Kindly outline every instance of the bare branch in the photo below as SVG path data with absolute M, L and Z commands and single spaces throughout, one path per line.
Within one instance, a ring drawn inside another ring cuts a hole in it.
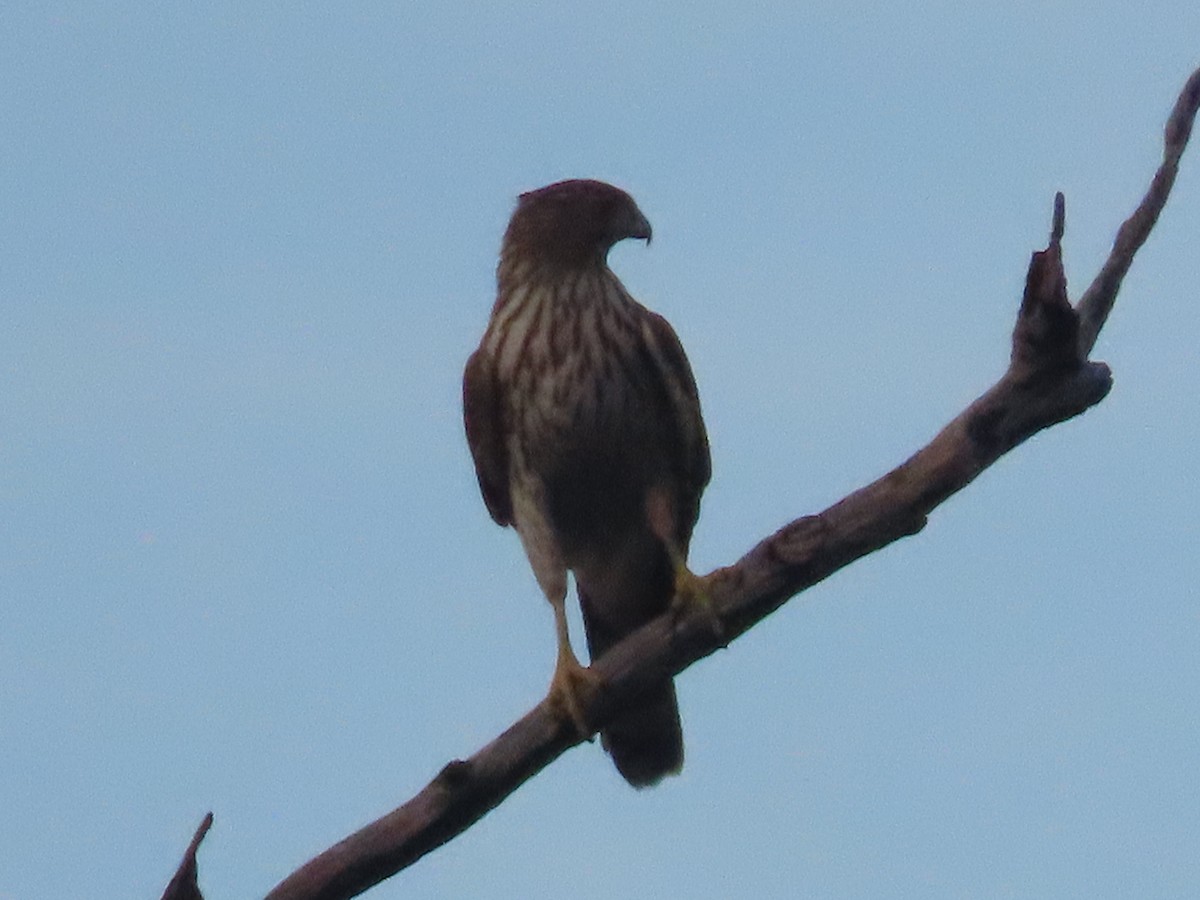
M 204 900 L 199 888 L 196 855 L 200 844 L 208 832 L 213 822 L 213 815 L 210 811 L 205 816 L 192 839 L 175 874 L 163 894 L 161 900 Z
M 1148 236 L 1168 196 L 1200 102 L 1200 70 L 1190 78 L 1167 124 L 1165 158 L 1141 204 L 1120 230 L 1109 260 L 1075 309 L 1068 301 L 1060 244 L 1065 230 L 1065 201 L 1056 195 L 1049 245 L 1032 256 L 1013 338 L 1009 368 L 998 382 L 945 427 L 928 445 L 883 477 L 818 514 L 797 519 L 757 545 L 737 563 L 709 574 L 705 580 L 728 641 L 736 638 L 791 598 L 848 564 L 892 542 L 922 530 L 929 512 L 969 483 L 998 458 L 1039 431 L 1080 414 L 1103 399 L 1112 385 L 1108 366 L 1087 359 L 1135 254 Z M 536 773 L 580 740 L 573 726 L 544 701 L 469 759 L 452 761 L 413 799 L 311 860 L 279 884 L 269 895 L 270 900 L 330 900 L 354 896 L 401 870 L 471 826 Z M 585 708 L 586 719 L 600 729 L 631 698 L 721 647 L 708 619 L 701 615 L 680 619 L 669 612 L 628 637 L 591 667 L 602 687 Z M 194 846 L 185 860 L 194 878 Z
M 1200 103 L 1200 68 L 1189 79 L 1179 97 L 1164 129 L 1164 158 L 1139 206 L 1120 228 L 1107 261 L 1079 302 L 1081 353 L 1086 356 L 1090 353 L 1115 301 L 1116 296 L 1135 255 L 1150 234 L 1166 202 L 1174 183 L 1180 159 L 1188 142 Z

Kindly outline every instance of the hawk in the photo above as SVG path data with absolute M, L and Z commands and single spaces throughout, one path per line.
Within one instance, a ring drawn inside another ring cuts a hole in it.
M 666 320 L 635 301 L 606 263 L 610 247 L 627 237 L 651 241 L 651 226 L 628 193 L 596 180 L 568 180 L 522 194 L 504 235 L 497 272 L 498 293 L 483 340 L 466 365 L 463 389 L 466 432 L 484 502 L 496 523 L 516 528 L 540 588 L 553 607 L 559 652 L 549 696 L 589 735 L 580 702 L 595 680 L 571 651 L 565 608 L 568 571 L 574 576 L 590 656 L 593 661 L 629 633 L 666 611 L 677 596 L 685 600 L 703 596 L 684 563 L 702 495 L 711 473 L 710 453 L 694 378 L 680 341 Z M 648 786 L 681 769 L 683 758 L 682 734 L 674 686 L 669 678 L 632 701 L 602 732 L 602 741 L 622 776 L 635 787 Z

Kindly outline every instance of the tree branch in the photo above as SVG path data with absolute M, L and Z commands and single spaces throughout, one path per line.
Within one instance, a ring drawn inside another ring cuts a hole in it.
M 210 811 L 205 816 L 196 831 L 175 874 L 162 895 L 161 900 L 203 900 L 198 884 L 196 855 L 200 845 L 213 823 L 213 815 Z
M 1164 159 L 1143 201 L 1120 229 L 1108 261 L 1075 308 L 1068 301 L 1060 244 L 1066 226 L 1063 195 L 1056 195 L 1049 246 L 1033 254 L 1013 338 L 1009 368 L 999 381 L 938 433 L 930 443 L 892 471 L 820 513 L 795 520 L 751 549 L 742 559 L 705 577 L 711 598 L 724 627 L 724 642 L 736 639 L 793 596 L 854 561 L 924 527 L 928 514 L 1007 452 L 1041 430 L 1078 415 L 1105 398 L 1112 384 L 1108 366 L 1087 360 L 1132 260 L 1152 229 L 1169 193 L 1200 102 L 1200 70 L 1188 80 L 1166 127 Z M 469 759 L 452 761 L 410 801 L 327 850 L 290 875 L 269 894 L 269 900 L 331 900 L 355 896 L 406 867 L 469 827 L 562 753 L 582 741 L 574 729 L 545 700 Z M 722 646 L 704 615 L 682 619 L 669 612 L 628 637 L 591 666 L 602 687 L 584 711 L 599 731 L 624 704 L 664 677 L 678 673 Z
M 1164 157 L 1143 200 L 1119 230 L 1108 259 L 1081 299 L 1078 307 L 1081 319 L 1080 346 L 1083 356 L 1089 354 L 1110 312 L 1124 277 L 1135 255 L 1150 234 L 1174 184 L 1179 162 L 1189 139 L 1200 102 L 1200 68 L 1189 79 L 1176 102 L 1164 130 Z

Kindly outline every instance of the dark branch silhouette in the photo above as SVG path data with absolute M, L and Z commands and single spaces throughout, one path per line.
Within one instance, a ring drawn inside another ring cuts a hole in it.
M 196 854 L 200 845 L 213 823 L 213 815 L 210 811 L 205 816 L 196 831 L 175 874 L 163 894 L 161 900 L 203 900 L 198 884 Z
M 1108 260 L 1075 307 L 1069 302 L 1062 261 L 1066 201 L 1056 195 L 1048 247 L 1032 254 L 1013 338 L 1009 368 L 1001 379 L 940 431 L 930 443 L 886 475 L 817 514 L 795 520 L 755 546 L 735 564 L 711 573 L 704 579 L 724 633 L 718 640 L 708 618 L 664 614 L 617 645 L 591 666 L 602 687 L 583 710 L 597 731 L 629 700 L 740 636 L 792 597 L 850 563 L 924 527 L 929 513 L 1008 451 L 1045 428 L 1078 415 L 1104 399 L 1112 384 L 1108 366 L 1087 358 L 1113 306 L 1123 278 L 1152 229 L 1168 197 L 1200 103 L 1200 69 L 1187 82 L 1166 125 L 1164 159 L 1140 205 L 1119 230 Z M 581 740 L 574 725 L 545 700 L 473 756 L 451 762 L 411 800 L 327 850 L 288 876 L 268 896 L 270 900 L 332 900 L 357 896 L 466 830 L 527 780 Z M 204 825 L 179 868 L 195 887 L 194 856 Z M 170 893 L 164 898 L 199 897 L 199 893 Z
M 1200 69 L 1189 78 L 1176 102 L 1164 130 L 1164 158 L 1139 206 L 1120 228 L 1109 256 L 1101 270 L 1080 300 L 1078 309 L 1081 321 L 1080 336 L 1081 353 L 1085 356 L 1090 352 L 1111 310 L 1123 279 L 1135 256 L 1155 225 L 1173 186 L 1180 160 L 1189 139 L 1200 102 Z

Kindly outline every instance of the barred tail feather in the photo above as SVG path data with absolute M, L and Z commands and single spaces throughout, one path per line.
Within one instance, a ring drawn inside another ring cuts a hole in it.
M 683 766 L 683 742 L 680 718 L 673 682 L 668 681 L 640 698 L 608 726 L 601 734 L 602 744 L 611 756 L 617 769 L 630 785 L 636 788 L 652 786 L 667 775 L 677 774 Z
M 630 703 L 601 733 L 602 745 L 611 756 L 618 771 L 634 788 L 650 787 L 666 776 L 678 773 L 682 769 L 684 755 L 681 722 L 673 680 L 667 679 Z M 622 622 L 623 627 L 617 627 L 605 613 L 614 611 L 597 604 L 581 583 L 577 583 L 586 636 L 591 658 L 595 661 L 610 647 L 641 623 Z M 646 622 L 658 612 L 652 605 L 649 615 L 641 614 Z

